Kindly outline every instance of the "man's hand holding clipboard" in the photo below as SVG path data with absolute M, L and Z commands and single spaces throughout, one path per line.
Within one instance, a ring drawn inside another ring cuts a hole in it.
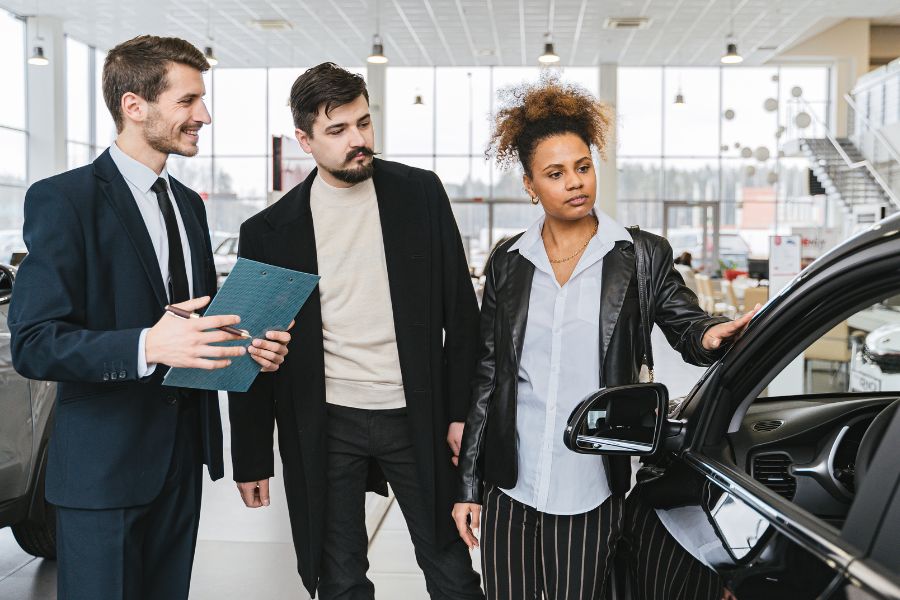
M 208 298 L 200 298 L 176 305 L 178 309 L 189 311 L 187 318 L 176 318 L 171 312 L 160 321 L 168 320 L 188 329 L 188 349 L 181 351 L 186 361 L 169 370 L 164 381 L 164 385 L 210 390 L 247 391 L 258 373 L 276 371 L 283 362 L 291 336 L 287 331 L 294 326 L 294 318 L 318 283 L 319 276 L 265 264 L 239 257 L 232 271 L 202 317 L 194 317 L 189 314 L 206 306 Z M 223 327 L 234 328 L 230 331 L 221 331 Z
M 218 356 L 225 357 L 240 356 L 247 352 L 261 366 L 261 372 L 275 372 L 284 360 L 291 337 L 288 331 L 295 325 L 292 320 L 286 331 L 267 331 L 264 339 L 253 339 L 249 332 L 232 326 L 240 323 L 239 315 L 221 315 L 205 317 L 194 311 L 201 309 L 209 304 L 210 298 L 206 296 L 166 307 L 167 315 L 194 322 L 187 324 L 176 324 L 164 317 L 157 326 L 163 331 L 151 329 L 147 338 L 147 364 L 162 362 L 170 366 L 212 370 L 229 366 L 231 362 L 227 357 L 216 361 L 208 357 Z M 240 339 L 251 339 L 250 346 L 213 346 L 212 344 Z M 151 360 L 151 338 L 154 359 L 158 352 L 167 359 L 158 361 Z M 169 340 L 169 344 L 156 344 L 160 339 Z M 180 360 L 179 364 L 173 364 L 173 360 Z

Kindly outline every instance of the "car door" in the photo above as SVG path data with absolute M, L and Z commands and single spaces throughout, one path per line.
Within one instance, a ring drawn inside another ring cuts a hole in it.
M 872 454 L 871 469 L 859 486 L 854 478 L 858 449 L 878 414 L 900 401 L 900 375 L 885 373 L 876 378 L 871 364 L 866 364 L 865 336 L 852 335 L 877 315 L 900 324 L 900 314 L 882 304 L 900 293 L 900 243 L 894 230 L 829 258 L 801 276 L 760 312 L 746 333 L 696 387 L 677 415 L 683 426 L 668 444 L 676 449 L 673 460 L 700 477 L 693 495 L 678 505 L 652 508 L 667 534 L 729 589 L 739 600 L 791 598 L 900 598 L 896 552 L 900 544 L 900 528 L 886 529 L 885 523 L 900 523 L 900 477 L 895 456 L 900 430 L 900 410 L 889 423 L 891 437 L 882 438 Z M 847 323 L 846 361 L 822 378 L 808 368 L 824 340 Z M 824 381 L 832 388 L 816 389 Z M 795 385 L 785 393 L 785 382 Z

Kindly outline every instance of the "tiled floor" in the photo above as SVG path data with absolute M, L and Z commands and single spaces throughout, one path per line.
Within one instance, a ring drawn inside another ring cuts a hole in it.
M 286 504 L 280 477 L 273 481 L 271 507 L 252 510 L 243 507 L 229 473 L 225 479 L 215 483 L 205 481 L 202 515 L 191 593 L 191 600 L 243 600 L 250 598 L 264 600 L 307 600 L 309 596 L 302 587 L 296 568 L 296 559 L 291 541 Z M 370 577 L 375 584 L 377 600 L 427 600 L 423 578 L 418 569 L 402 515 L 395 502 L 388 510 L 370 545 Z M 51 600 L 56 598 L 56 563 L 35 559 L 18 549 L 9 528 L 0 531 L 0 600 Z M 653 332 L 657 380 L 667 384 L 672 397 L 686 394 L 704 370 L 685 365 L 677 354 L 667 346 L 659 330 Z M 379 501 L 373 496 L 368 504 L 374 508 Z M 478 570 L 477 552 L 472 558 Z

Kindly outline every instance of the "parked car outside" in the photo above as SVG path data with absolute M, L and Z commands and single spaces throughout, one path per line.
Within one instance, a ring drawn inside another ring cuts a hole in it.
M 214 251 L 214 261 L 219 287 L 220 287 L 236 263 L 239 238 L 238 236 L 231 236 L 226 238 L 218 245 Z

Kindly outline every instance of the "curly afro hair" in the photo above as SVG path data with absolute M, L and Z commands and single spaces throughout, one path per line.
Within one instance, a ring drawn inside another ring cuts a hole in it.
M 499 166 L 509 169 L 518 161 L 530 177 L 532 157 L 538 142 L 552 136 L 564 133 L 575 133 L 590 147 L 595 147 L 603 159 L 613 123 L 613 110 L 607 105 L 599 101 L 583 88 L 573 84 L 563 83 L 553 76 L 544 76 L 536 83 L 519 85 L 503 89 L 500 93 L 501 109 L 496 116 L 488 150 L 485 156 L 495 158 Z

